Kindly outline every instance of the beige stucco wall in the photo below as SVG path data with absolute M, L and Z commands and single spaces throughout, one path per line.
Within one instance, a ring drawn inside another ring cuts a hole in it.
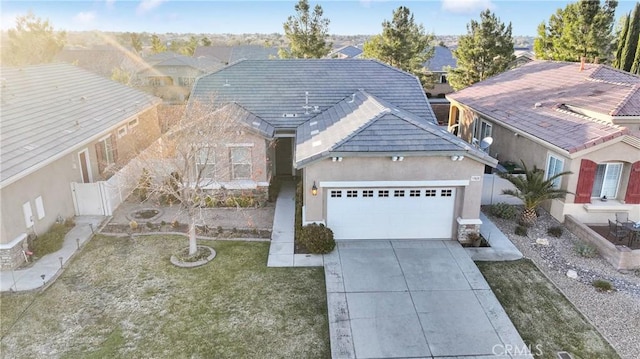
M 77 153 L 74 152 L 50 164 L 30 175 L 5 187 L 0 190 L 2 212 L 1 216 L 2 226 L 0 243 L 5 244 L 10 242 L 22 233 L 34 233 L 26 228 L 22 206 L 26 201 L 31 203 L 36 233 L 43 234 L 55 221 L 57 216 L 70 217 L 75 214 L 71 193 L 70 182 L 81 182 L 81 176 L 78 164 Z M 40 220 L 37 215 L 35 200 L 38 196 L 42 196 L 46 216 Z
M 457 194 L 455 210 L 455 217 L 460 217 L 464 219 L 479 219 L 482 188 L 482 176 L 485 165 L 467 157 L 461 161 L 451 161 L 450 157 L 410 157 L 405 156 L 403 161 L 393 162 L 389 156 L 383 157 L 343 157 L 342 162 L 334 162 L 329 158 L 311 164 L 304 168 L 304 217 L 307 222 L 317 221 L 322 222 L 326 220 L 326 200 L 327 190 L 320 186 L 317 196 L 312 196 L 310 192 L 314 181 L 319 186 L 320 182 L 327 181 L 426 181 L 449 180 L 469 180 L 469 185 L 465 187 L 457 187 Z M 479 181 L 472 181 L 471 176 L 479 176 Z

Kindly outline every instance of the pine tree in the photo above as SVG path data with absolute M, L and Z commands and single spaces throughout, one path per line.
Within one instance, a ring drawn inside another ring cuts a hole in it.
M 548 26 L 543 22 L 538 29 L 538 35 L 534 43 L 534 50 L 537 58 L 567 61 L 579 61 L 583 57 L 596 61 L 604 62 L 609 60 L 612 50 L 613 37 L 612 32 L 615 12 L 618 2 L 614 0 L 605 0 L 602 6 L 599 0 L 581 0 L 577 2 L 568 4 L 564 9 L 559 9 L 550 17 Z
M 143 47 L 140 35 L 134 32 L 129 34 L 131 45 L 134 50 L 139 54 L 141 53 Z
M 621 17 L 620 22 L 617 39 L 617 48 L 612 64 L 612 66 L 616 68 L 621 69 L 622 56 L 623 50 L 625 46 L 629 23 L 630 18 L 630 14 L 626 14 Z
M 16 17 L 16 27 L 8 30 L 9 43 L 8 52 L 4 53 L 6 61 L 10 64 L 15 66 L 37 64 L 52 62 L 56 54 L 63 48 L 66 36 L 65 32 L 56 32 L 48 20 L 43 20 L 37 17 L 31 12 L 26 15 Z
M 634 74 L 640 75 L 640 36 L 639 34 L 637 41 L 638 46 L 636 46 L 636 51 L 635 56 L 630 72 Z
M 619 68 L 625 71 L 631 71 L 633 65 L 637 46 L 638 48 L 638 38 L 640 34 L 640 3 L 637 3 L 630 17 L 625 43 L 620 59 L 620 64 Z
M 209 37 L 203 36 L 201 40 L 202 47 L 203 46 L 211 46 L 212 44 L 211 40 L 208 38 Z
M 459 38 L 458 48 L 452 51 L 457 60 L 457 68 L 449 70 L 449 82 L 454 89 L 458 90 L 505 71 L 511 62 L 515 60 L 511 23 L 506 26 L 489 10 L 485 10 L 480 15 L 480 22 L 473 20 L 467 25 L 467 34 Z
M 435 49 L 432 45 L 435 37 L 431 34 L 426 34 L 422 24 L 416 24 L 414 20 L 414 16 L 407 7 L 401 6 L 393 12 L 393 17 L 392 21 L 385 20 L 382 24 L 383 28 L 382 34 L 376 35 L 364 44 L 362 56 L 366 58 L 373 58 L 408 72 L 412 73 L 420 78 L 424 86 L 428 86 L 428 80 L 424 67 L 424 63 L 432 57 Z
M 283 24 L 285 35 L 289 41 L 289 49 L 280 48 L 279 55 L 282 58 L 321 58 L 327 55 L 331 51 L 332 44 L 327 42 L 328 34 L 328 28 L 330 20 L 323 17 L 323 8 L 319 5 L 314 6 L 313 13 L 310 14 L 310 6 L 308 0 L 300 0 L 295 6 L 296 15 L 288 17 L 287 21 Z
M 152 54 L 162 53 L 163 52 L 167 51 L 167 49 L 166 45 L 162 42 L 158 36 L 159 35 L 153 34 L 151 40 L 151 50 Z

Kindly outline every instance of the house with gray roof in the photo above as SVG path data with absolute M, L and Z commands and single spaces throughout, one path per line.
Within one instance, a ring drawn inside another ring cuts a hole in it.
M 419 238 L 468 240 L 467 233 L 479 231 L 480 197 L 485 166 L 495 166 L 497 161 L 484 152 L 439 127 L 418 79 L 413 75 L 373 60 L 347 59 L 243 60 L 197 79 L 187 108 L 203 103 L 219 108 L 234 106 L 243 110 L 238 113 L 238 130 L 251 134 L 247 141 L 238 140 L 225 146 L 215 146 L 216 151 L 221 152 L 216 158 L 234 158 L 234 148 L 243 146 L 246 159 L 251 158 L 250 167 L 257 171 L 237 179 L 227 176 L 218 180 L 220 187 L 250 189 L 256 192 L 265 191 L 272 178 L 301 177 L 303 189 L 303 223 L 322 223 L 333 229 L 336 239 Z M 255 139 L 260 136 L 265 146 Z
M 184 101 L 188 96 L 195 80 L 199 76 L 209 73 L 221 68 L 225 65 L 218 60 L 205 57 L 192 57 L 179 54 L 172 52 L 164 52 L 145 57 L 146 66 L 137 73 L 138 78 L 147 86 L 152 90 L 152 93 L 166 100 L 171 100 Z
M 438 121 L 442 125 L 447 125 L 449 114 L 449 102 L 444 96 L 454 91 L 448 82 L 448 70 L 457 68 L 457 61 L 448 47 L 442 46 L 435 46 L 433 57 L 424 63 L 424 67 L 433 75 L 433 87 L 425 90 Z
M 348 45 L 341 47 L 334 50 L 327 55 L 326 58 L 339 59 L 359 58 L 363 52 L 361 48 L 351 45 Z
M 67 218 L 76 215 L 77 198 L 70 187 L 72 183 L 92 183 L 109 178 L 137 152 L 159 137 L 160 133 L 156 109 L 160 99 L 110 80 L 75 66 L 61 63 L 14 68 L 4 67 L 0 69 L 2 91 L 0 91 L 2 119 L 0 123 L 0 185 L 1 203 L 0 254 L 3 269 L 16 267 L 23 259 L 23 244 L 28 235 L 45 233 L 59 218 Z
M 640 220 L 640 77 L 605 65 L 546 61 L 533 61 L 446 96 L 451 102 L 450 129 L 469 142 L 476 142 L 488 136 L 493 137 L 493 143 L 489 149 L 490 154 L 501 162 L 525 162 L 529 168 L 535 166 L 544 170 L 547 177 L 563 171 L 572 171 L 572 175 L 562 177 L 555 185 L 570 192 L 565 199 L 550 200 L 546 208 L 561 222 L 568 214 L 585 223 L 606 223 L 617 212 L 625 212 L 635 221 Z
M 274 46 L 254 45 L 214 45 L 210 46 L 201 46 L 197 47 L 194 53 L 194 57 L 206 57 L 217 61 L 226 65 L 242 60 L 260 60 L 275 59 L 279 58 L 278 54 L 279 48 Z

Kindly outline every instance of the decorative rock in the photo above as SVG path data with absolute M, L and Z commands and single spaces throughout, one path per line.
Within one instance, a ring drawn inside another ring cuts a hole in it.
M 546 246 L 550 245 L 549 244 L 549 240 L 546 238 L 539 238 L 536 240 L 536 244 Z
M 576 271 L 571 269 L 567 271 L 566 276 L 573 279 L 578 279 L 578 275 Z

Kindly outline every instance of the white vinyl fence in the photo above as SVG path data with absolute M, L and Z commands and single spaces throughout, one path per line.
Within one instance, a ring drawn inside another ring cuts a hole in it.
M 481 205 L 488 205 L 502 202 L 515 205 L 522 205 L 522 201 L 515 197 L 501 194 L 504 189 L 515 189 L 515 187 L 508 181 L 494 174 L 484 174 L 483 183 L 483 188 L 481 200 Z

